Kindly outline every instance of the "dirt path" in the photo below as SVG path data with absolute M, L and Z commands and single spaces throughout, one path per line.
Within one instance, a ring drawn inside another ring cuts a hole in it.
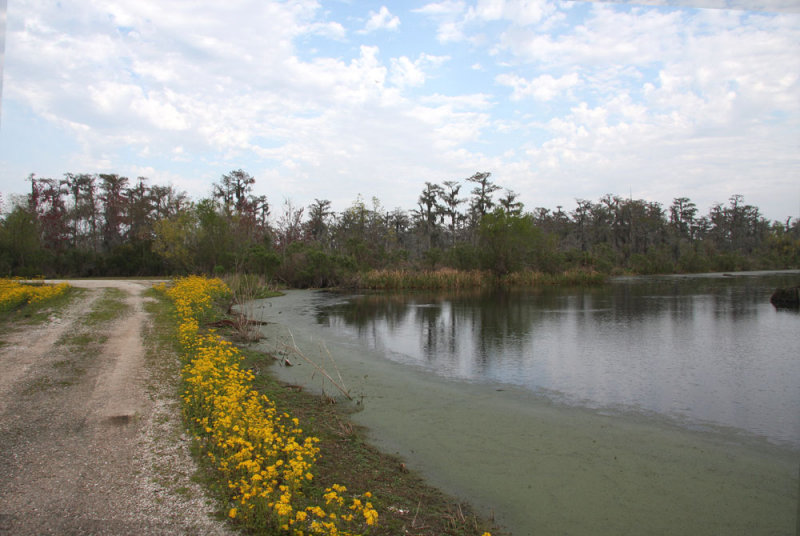
M 17 329 L 3 335 L 0 353 L 0 534 L 122 534 L 228 534 L 226 525 L 209 517 L 213 506 L 190 478 L 195 470 L 189 454 L 187 438 L 182 435 L 175 389 L 175 356 L 153 356 L 145 351 L 149 321 L 142 294 L 150 283 L 130 281 L 70 281 L 73 286 L 87 288 L 87 292 L 66 309 L 52 315 L 43 325 Z M 112 321 L 87 322 L 110 288 L 116 289 L 117 308 L 126 312 Z

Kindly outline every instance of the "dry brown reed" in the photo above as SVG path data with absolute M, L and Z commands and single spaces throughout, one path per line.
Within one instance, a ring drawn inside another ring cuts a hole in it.
M 515 272 L 498 277 L 490 271 L 482 270 L 473 270 L 465 271 L 446 268 L 438 270 L 372 270 L 360 275 L 354 283 L 357 288 L 375 290 L 459 290 L 489 288 L 496 286 L 512 288 L 535 287 L 553 285 L 566 285 L 587 286 L 605 283 L 605 275 L 593 271 L 575 270 L 552 274 L 530 270 Z

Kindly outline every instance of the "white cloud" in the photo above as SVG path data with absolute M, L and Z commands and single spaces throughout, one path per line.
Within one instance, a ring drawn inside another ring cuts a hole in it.
M 444 0 L 446 1 L 427 4 L 421 8 L 412 11 L 432 18 L 438 22 L 437 35 L 438 41 L 442 43 L 455 42 L 462 41 L 465 37 L 463 32 L 464 20 L 464 16 L 467 12 L 467 7 L 464 2 L 455 0 Z
M 563 103 L 581 95 L 591 103 L 572 107 L 568 114 L 555 115 L 547 124 L 547 140 L 527 145 L 533 175 L 545 183 L 567 183 L 590 199 L 606 192 L 620 192 L 619 184 L 631 184 L 635 194 L 667 202 L 676 195 L 697 196 L 700 206 L 725 199 L 733 193 L 743 193 L 748 198 L 763 196 L 765 191 L 787 191 L 787 177 L 796 177 L 798 158 L 790 156 L 800 143 L 800 83 L 797 78 L 800 71 L 800 27 L 797 16 L 767 16 L 725 11 L 704 12 L 633 10 L 622 13 L 606 5 L 595 6 L 586 21 L 566 32 L 543 33 L 531 28 L 508 28 L 502 35 L 499 49 L 516 57 L 516 70 L 529 69 L 543 73 L 529 80 L 513 73 L 496 76 L 496 83 L 513 88 L 512 99 L 536 98 Z M 522 130 L 526 125 L 504 122 L 501 127 Z M 572 71 L 573 78 L 556 77 L 555 73 Z M 564 93 L 558 82 L 570 89 Z M 577 183 L 576 177 L 591 178 Z
M 442 2 L 428 4 L 413 11 L 433 18 L 438 22 L 437 37 L 440 42 L 444 43 L 451 42 L 468 41 L 478 44 L 486 40 L 481 30 L 482 25 L 491 22 L 506 21 L 515 26 L 525 26 L 538 24 L 548 17 L 554 14 L 556 10 L 555 4 L 548 0 L 478 0 L 475 6 L 468 6 L 464 2 L 449 0 Z
M 553 3 L 546 0 L 479 0 L 476 6 L 470 10 L 467 19 L 474 18 L 486 21 L 508 20 L 515 25 L 525 26 L 538 23 L 548 15 L 552 14 L 555 10 Z
M 654 10 L 638 13 L 634 12 L 622 13 L 602 4 L 594 4 L 591 17 L 568 33 L 542 33 L 534 27 L 511 27 L 502 35 L 499 49 L 510 53 L 522 61 L 539 63 L 545 66 L 606 66 L 620 64 L 644 66 L 676 57 L 686 34 L 683 29 L 686 23 L 681 12 L 662 12 Z
M 436 56 L 422 53 L 416 60 L 412 61 L 405 56 L 391 59 L 391 72 L 390 81 L 396 86 L 400 88 L 409 87 L 418 87 L 424 85 L 427 76 L 425 70 L 437 68 L 450 59 L 446 56 Z
M 437 37 L 441 43 L 456 42 L 462 41 L 466 39 L 462 23 L 455 21 L 446 21 L 439 25 Z
M 343 25 L 337 22 L 317 22 L 311 24 L 306 27 L 308 33 L 314 34 L 337 40 L 344 40 L 346 37 L 346 31 Z
M 209 1 L 188 4 L 131 0 L 113 2 L 62 0 L 61 7 L 21 0 L 9 11 L 0 176 L 6 182 L 37 171 L 49 145 L 21 164 L 7 148 L 19 130 L 48 127 L 50 132 L 62 132 L 69 150 L 47 159 L 63 167 L 52 174 L 101 170 L 164 177 L 198 195 L 206 195 L 209 183 L 231 168 L 250 168 L 269 195 L 286 195 L 301 201 L 325 196 L 346 203 L 357 193 L 378 194 L 387 206 L 412 207 L 423 181 L 465 177 L 480 169 L 489 170 L 500 184 L 520 192 L 528 206 L 550 206 L 634 188 L 667 202 L 674 195 L 690 195 L 702 206 L 706 197 L 774 191 L 781 207 L 800 192 L 784 184 L 797 176 L 800 123 L 800 18 L 795 15 L 766 15 L 728 10 L 659 9 L 601 4 L 543 2 L 507 1 L 444 1 L 423 5 L 402 25 L 385 7 L 369 15 L 375 20 L 370 35 L 344 29 L 350 15 L 311 0 L 286 3 L 243 0 L 236 5 Z
M 548 74 L 542 75 L 531 80 L 527 80 L 517 75 L 504 73 L 497 76 L 495 79 L 498 84 L 513 87 L 512 100 L 521 100 L 527 97 L 531 97 L 540 101 L 549 101 L 560 95 L 565 95 L 573 88 L 579 84 L 580 78 L 577 73 L 572 73 L 556 78 Z
M 175 100 L 175 95 L 168 91 L 163 93 L 153 93 L 146 96 L 138 86 L 111 82 L 104 82 L 98 86 L 88 86 L 88 93 L 99 114 L 116 117 L 119 122 L 135 121 L 137 117 L 144 120 L 152 128 L 158 130 L 177 131 L 186 130 L 189 126 L 188 117 L 176 108 L 175 103 L 170 101 Z
M 455 0 L 446 0 L 441 2 L 435 2 L 427 4 L 420 8 L 414 9 L 413 12 L 431 16 L 451 16 L 458 15 L 466 11 L 466 5 L 463 1 Z
M 368 33 L 380 30 L 396 30 L 400 25 L 400 21 L 399 17 L 392 15 L 386 6 L 382 6 L 378 12 L 370 11 L 370 17 L 361 33 Z
M 634 5 L 643 5 L 667 7 L 683 7 L 695 9 L 711 9 L 757 11 L 783 13 L 800 13 L 800 4 L 795 0 L 615 0 L 616 3 L 620 3 Z M 589 0 L 587 1 L 607 2 L 607 0 Z
M 307 90 L 323 80 L 326 100 L 362 100 L 383 85 L 386 71 L 376 58 L 377 49 L 365 49 L 350 65 L 335 61 L 299 62 L 293 55 L 292 39 L 305 33 L 341 35 L 338 23 L 315 24 L 306 4 L 255 6 L 249 13 L 259 24 L 244 23 L 248 14 L 235 10 L 191 10 L 180 6 L 133 2 L 115 4 L 108 18 L 83 10 L 79 4 L 71 5 L 78 29 L 67 28 L 59 11 L 41 13 L 32 6 L 20 6 L 32 16 L 20 18 L 26 26 L 13 25 L 10 44 L 13 54 L 9 75 L 12 97 L 23 100 L 40 113 L 58 118 L 63 125 L 92 126 L 73 132 L 91 152 L 100 152 L 122 138 L 133 144 L 149 138 L 153 154 L 159 153 L 158 147 L 173 147 L 183 142 L 166 141 L 176 132 L 192 127 L 188 142 L 195 148 L 206 145 L 226 153 L 250 146 L 250 139 L 259 136 L 281 136 L 292 129 L 274 129 L 272 118 L 287 110 L 307 110 L 311 98 Z M 118 33 L 117 24 L 135 27 L 136 31 Z
M 392 74 L 390 78 L 393 84 L 399 87 L 417 87 L 423 85 L 425 81 L 425 75 L 423 71 L 419 66 L 417 62 L 413 62 L 403 55 L 402 57 L 391 59 L 391 68 Z

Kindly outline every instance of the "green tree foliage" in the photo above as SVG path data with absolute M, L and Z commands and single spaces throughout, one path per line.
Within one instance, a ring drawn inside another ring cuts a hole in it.
M 534 218 L 530 215 L 520 215 L 511 213 L 502 208 L 498 208 L 492 212 L 484 215 L 479 224 L 478 235 L 483 267 L 490 270 L 499 275 L 503 275 L 525 269 L 538 269 L 540 257 L 544 257 L 545 241 L 542 231 L 535 225 Z
M 331 209 L 331 201 L 315 199 L 314 203 L 308 207 L 309 218 L 306 224 L 306 233 L 310 239 L 320 244 L 329 245 L 331 217 L 334 215 Z
M 575 267 L 610 273 L 664 273 L 800 267 L 800 223 L 792 217 L 783 222 L 769 222 L 739 195 L 732 195 L 725 204 L 717 203 L 704 216 L 688 197 L 676 197 L 667 209 L 654 202 L 608 194 L 597 200 L 577 199 L 573 209 L 524 208 L 517 193 L 492 182 L 490 172 L 478 172 L 463 181 L 471 186 L 469 198 L 461 197 L 463 182 L 448 179 L 441 184 L 425 182 L 415 208 L 386 210 L 375 197 L 368 205 L 361 196 L 340 213 L 335 212 L 330 201 L 318 199 L 303 209 L 286 202 L 278 215 L 272 217 L 266 195 L 255 195 L 255 178 L 239 168 L 221 176 L 212 188 L 210 197 L 193 202 L 171 186 L 150 185 L 144 176 L 133 181 L 117 174 L 65 174 L 62 180 L 30 176 L 31 194 L 9 207 L 0 220 L 0 272 L 7 275 L 163 275 L 192 273 L 245 272 L 261 274 L 296 286 L 327 286 L 347 283 L 362 271 L 384 268 L 411 270 L 447 267 L 466 270 L 484 268 L 501 275 L 522 270 L 556 272 Z
M 318 244 L 295 242 L 289 246 L 278 273 L 282 281 L 294 287 L 305 288 L 313 287 L 318 288 L 339 285 L 355 272 L 357 268 L 355 260 L 351 256 L 331 253 L 322 250 Z
M 195 209 L 198 225 L 195 246 L 195 264 L 205 273 L 214 273 L 218 266 L 226 270 L 233 271 L 235 264 L 235 250 L 241 248 L 233 243 L 233 233 L 231 227 L 231 217 L 225 214 L 224 204 L 222 208 L 214 199 L 203 199 L 197 205 Z
M 360 269 L 367 269 L 375 267 L 382 267 L 387 258 L 387 245 L 392 239 L 388 224 L 389 219 L 383 210 L 378 199 L 373 197 L 371 209 L 367 206 L 360 195 L 349 208 L 340 214 L 335 227 L 333 241 L 335 250 L 345 257 L 351 258 Z
M 154 242 L 153 251 L 163 258 L 169 273 L 178 274 L 185 274 L 192 271 L 194 242 L 196 235 L 195 231 L 198 223 L 196 211 L 191 210 L 184 210 L 165 218 L 159 218 L 153 224 Z
M 275 230 L 276 240 L 276 245 L 284 259 L 286 256 L 287 250 L 292 244 L 303 240 L 304 236 L 303 215 L 304 209 L 295 207 L 289 200 L 286 200 L 283 206 L 283 210 L 277 222 Z
M 443 213 L 443 208 L 439 204 L 439 198 L 444 193 L 441 187 L 426 181 L 425 187 L 418 200 L 418 207 L 414 214 L 416 223 L 421 235 L 426 251 L 438 246 L 440 232 L 438 222 L 440 217 Z
M 505 191 L 505 196 L 500 199 L 499 203 L 503 210 L 506 214 L 518 216 L 522 214 L 523 207 L 524 207 L 523 203 L 517 201 L 518 195 L 513 190 L 507 189 Z
M 470 207 L 475 221 L 479 222 L 481 218 L 487 214 L 494 206 L 492 198 L 493 193 L 502 187 L 495 184 L 490 181 L 491 173 L 487 172 L 477 172 L 466 180 L 475 184 L 475 186 L 471 192 L 473 196 Z
M 92 175 L 67 173 L 64 178 L 71 197 L 71 208 L 69 215 L 71 234 L 71 246 L 75 249 L 97 253 L 100 244 L 99 240 L 97 196 L 96 178 Z
M 124 191 L 130 179 L 114 174 L 99 174 L 102 204 L 104 205 L 102 233 L 104 246 L 109 250 L 122 242 L 126 224 L 126 206 L 127 198 Z
M 33 276 L 40 273 L 43 259 L 42 243 L 40 235 L 40 230 L 35 215 L 28 207 L 17 205 L 4 218 L 0 227 L 0 273 L 7 275 Z
M 466 198 L 460 198 L 459 195 L 462 185 L 456 181 L 444 181 L 440 194 L 441 202 L 441 211 L 447 220 L 448 224 L 449 244 L 454 247 L 458 238 L 458 232 L 465 218 L 459 211 L 459 206 L 465 202 Z

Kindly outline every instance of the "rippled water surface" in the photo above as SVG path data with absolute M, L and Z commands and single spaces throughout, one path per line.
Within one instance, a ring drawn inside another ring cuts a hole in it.
M 775 287 L 800 284 L 800 273 L 722 275 L 620 278 L 600 288 L 446 294 L 384 294 L 348 295 L 319 293 L 313 313 L 317 322 L 384 353 L 390 359 L 448 377 L 470 381 L 515 384 L 568 404 L 665 415 L 691 426 L 718 425 L 735 428 L 782 443 L 800 446 L 800 314 L 796 311 L 775 309 L 768 300 Z

